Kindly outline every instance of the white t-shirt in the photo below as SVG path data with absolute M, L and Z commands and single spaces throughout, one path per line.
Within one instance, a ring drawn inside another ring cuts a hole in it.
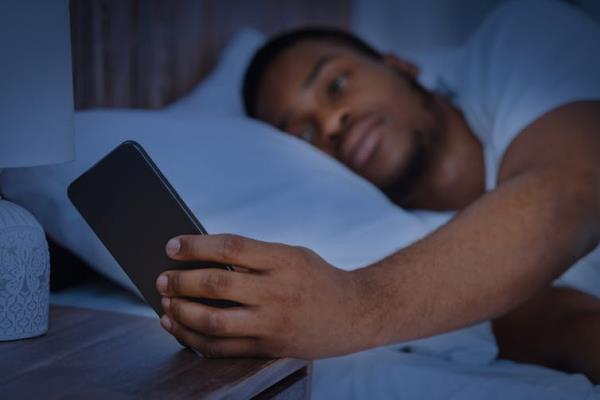
M 439 71 L 438 84 L 444 86 L 454 94 L 453 101 L 463 112 L 468 123 L 483 144 L 486 174 L 486 190 L 495 188 L 498 170 L 507 147 L 523 129 L 544 114 L 558 107 L 575 101 L 588 100 L 600 100 L 600 25 L 575 8 L 555 0 L 510 1 L 492 11 L 480 27 L 448 63 Z

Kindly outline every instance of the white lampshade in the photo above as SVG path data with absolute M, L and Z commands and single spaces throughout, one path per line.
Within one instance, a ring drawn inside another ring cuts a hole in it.
M 0 168 L 30 166 L 63 162 L 74 158 L 73 100 L 69 14 L 68 0 L 3 0 L 0 4 L 0 53 L 2 57 L 0 64 Z

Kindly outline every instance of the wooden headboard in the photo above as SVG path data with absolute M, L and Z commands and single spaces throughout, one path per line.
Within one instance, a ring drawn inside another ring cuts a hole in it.
M 237 31 L 244 27 L 252 27 L 268 34 L 306 24 L 320 24 L 345 28 L 349 27 L 352 0 L 105 0 L 70 0 L 75 108 L 110 107 L 154 108 L 160 107 L 185 94 L 209 72 L 214 65 L 222 48 Z

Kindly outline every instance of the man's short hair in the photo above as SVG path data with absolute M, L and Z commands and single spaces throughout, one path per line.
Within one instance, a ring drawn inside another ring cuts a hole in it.
M 245 73 L 242 92 L 244 106 L 246 114 L 251 117 L 256 117 L 256 101 L 258 88 L 265 72 L 269 65 L 287 49 L 293 45 L 305 40 L 317 40 L 331 42 L 349 47 L 371 58 L 378 60 L 382 58 L 382 54 L 365 42 L 354 35 L 348 32 L 334 28 L 324 27 L 310 27 L 293 30 L 275 37 L 262 46 L 254 55 Z

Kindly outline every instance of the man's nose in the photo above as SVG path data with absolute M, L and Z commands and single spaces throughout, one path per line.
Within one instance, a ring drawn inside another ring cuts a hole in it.
M 347 130 L 350 123 L 350 115 L 347 108 L 338 107 L 334 109 L 323 109 L 319 116 L 319 130 L 324 141 L 329 142 L 337 142 L 342 134 Z

